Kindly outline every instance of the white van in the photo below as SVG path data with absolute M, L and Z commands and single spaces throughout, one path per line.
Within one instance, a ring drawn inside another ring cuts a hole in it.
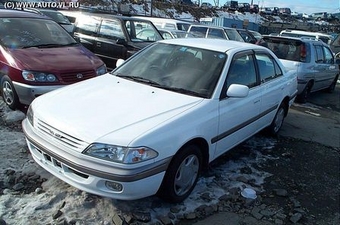
M 317 40 L 320 40 L 327 44 L 331 44 L 332 38 L 332 37 L 333 36 L 322 33 L 316 32 L 312 32 L 297 30 L 283 30 L 280 32 L 280 36 L 297 37 L 301 38 L 302 37 L 309 38 Z
M 190 26 L 192 23 L 188 21 L 179 20 L 175 19 L 166 18 L 152 17 L 134 16 L 133 17 L 151 21 L 158 29 L 177 30 L 182 30 L 187 31 Z

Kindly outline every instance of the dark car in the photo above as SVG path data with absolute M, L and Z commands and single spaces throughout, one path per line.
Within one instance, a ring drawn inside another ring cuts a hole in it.
M 25 8 L 22 10 L 33 12 L 50 17 L 51 18 L 59 24 L 68 32 L 71 34 L 73 34 L 74 26 L 65 15 L 64 15 L 58 11 L 53 9 L 35 8 Z
M 253 34 L 253 33 L 246 29 L 242 29 L 238 28 L 236 29 L 241 36 L 245 42 L 249 43 L 256 44 L 258 40 L 257 39 Z
M 231 11 L 235 11 L 239 9 L 238 5 L 238 1 L 228 1 L 224 4 L 223 8 L 229 11 L 229 10 Z
M 258 13 L 259 11 L 259 5 L 257 4 L 253 4 L 251 5 L 250 6 L 250 13 Z
M 126 59 L 141 49 L 153 42 L 163 39 L 156 27 L 150 21 L 138 18 L 108 14 L 84 13 L 77 14 L 75 25 L 74 36 L 80 39 L 80 41 L 83 45 L 102 59 L 106 64 L 109 69 L 115 68 L 116 62 L 119 59 Z
M 248 3 L 238 3 L 238 9 L 239 7 L 238 11 L 243 12 L 250 12 L 250 4 Z
M 102 60 L 80 44 L 64 29 L 57 23 L 50 18 L 36 13 L 22 11 L 18 10 L 0 9 L 0 67 L 1 93 L 5 103 L 12 109 L 18 108 L 22 105 L 29 105 L 33 99 L 47 92 L 54 90 L 63 86 L 87 79 L 106 73 L 106 67 Z

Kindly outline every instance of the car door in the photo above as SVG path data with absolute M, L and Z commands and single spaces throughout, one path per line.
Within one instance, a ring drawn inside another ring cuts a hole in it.
M 257 74 L 255 68 L 255 59 L 252 51 L 247 51 L 245 52 L 241 52 L 233 56 L 220 98 L 219 107 L 219 125 L 217 137 L 213 139 L 214 144 L 216 141 L 216 156 L 223 154 L 225 150 L 232 147 L 251 136 L 259 129 L 258 121 L 260 113 L 261 101 L 261 88 L 258 84 Z M 243 98 L 237 98 L 229 97 L 226 95 L 228 87 L 232 84 L 241 84 L 249 86 L 249 95 Z
M 112 69 L 116 67 L 116 62 L 118 58 L 127 59 L 127 49 L 123 44 L 126 40 L 121 21 L 118 19 L 103 19 L 100 25 L 97 38 L 95 40 L 95 46 L 94 53 L 100 57 L 105 63 L 108 68 Z
M 272 121 L 276 113 L 277 108 L 281 103 L 282 99 L 281 97 L 287 82 L 283 81 L 284 78 L 282 70 L 276 61 L 272 56 L 267 53 L 260 51 L 255 53 L 256 60 L 257 64 L 257 68 L 260 78 L 261 83 L 260 86 L 262 93 L 260 114 L 259 125 L 263 128 L 269 125 Z
M 339 68 L 337 64 L 335 64 L 335 59 L 333 55 L 333 53 L 329 47 L 323 46 L 324 54 L 324 63 L 326 64 L 326 68 L 327 78 L 324 83 L 322 88 L 326 88 L 330 86 L 339 72 Z
M 91 51 L 94 52 L 95 48 L 95 41 L 97 33 L 100 23 L 100 18 L 87 15 L 83 15 L 78 17 L 76 23 L 75 22 L 74 36 L 79 39 L 82 45 Z
M 312 88 L 312 91 L 323 89 L 327 87 L 331 84 L 335 77 L 337 73 L 337 68 L 335 64 L 334 63 L 334 58 L 330 50 L 326 46 L 322 45 L 318 45 L 314 44 L 315 52 L 315 65 L 316 63 L 315 69 L 316 67 L 314 78 L 314 84 Z

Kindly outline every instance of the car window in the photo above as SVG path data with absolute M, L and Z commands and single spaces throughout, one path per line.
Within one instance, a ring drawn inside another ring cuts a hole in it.
M 75 32 L 79 32 L 83 34 L 90 35 L 92 35 L 91 36 L 95 34 L 98 28 L 100 23 L 100 19 L 98 18 L 93 17 L 89 16 L 83 16 L 78 19 L 77 20 L 76 26 L 75 28 Z
M 164 39 L 172 39 L 172 38 L 171 34 L 165 31 L 160 31 Z
M 192 26 L 190 29 L 190 33 L 192 33 L 196 36 L 198 37 L 202 37 L 205 38 L 208 28 L 206 27 Z
M 139 80 L 143 79 L 148 81 L 147 84 L 152 84 L 160 88 L 177 91 L 183 93 L 190 93 L 199 97 L 210 98 L 214 90 L 226 60 L 227 56 L 226 54 L 203 49 L 158 43 L 157 43 L 150 46 L 139 54 L 143 54 L 139 57 L 132 57 L 129 61 L 129 66 L 122 65 L 112 72 L 114 75 L 128 77 L 132 77 Z
M 161 35 L 158 32 L 154 26 L 152 26 L 152 22 L 148 21 L 128 20 L 126 21 L 125 22 L 125 26 L 131 41 L 133 42 L 150 41 L 157 41 L 162 39 Z
M 248 54 L 237 55 L 234 57 L 232 61 L 228 72 L 227 79 L 227 87 L 228 87 L 232 84 L 240 84 L 248 86 L 250 88 L 256 86 L 257 81 L 253 54 L 251 53 L 246 53 Z
M 243 38 L 241 36 L 237 31 L 238 30 L 232 29 L 224 29 L 227 35 L 229 40 L 233 40 L 237 41 L 244 42 Z
M 325 55 L 325 63 L 329 64 L 333 64 L 334 63 L 334 59 L 333 54 L 330 49 L 324 46 L 323 47 Z
M 114 39 L 125 39 L 125 37 L 123 31 L 122 26 L 119 20 L 103 20 L 100 27 L 98 35 L 104 37 Z
M 323 63 L 324 61 L 324 54 L 322 46 L 318 45 L 315 46 L 316 58 L 316 63 Z
M 71 24 L 71 23 L 68 18 L 61 13 L 56 11 L 42 11 L 42 13 L 48 16 L 54 20 L 58 23 L 63 24 Z
M 282 71 L 274 59 L 270 56 L 266 54 L 262 53 L 257 53 L 255 54 L 258 66 L 261 83 L 264 83 L 271 80 L 283 75 Z
M 210 28 L 209 27 L 207 38 L 217 38 L 226 39 L 226 38 L 222 29 Z
M 11 48 L 17 48 L 40 47 L 46 47 L 60 45 L 68 45 L 77 42 L 57 23 L 55 21 L 42 19 L 33 19 L 27 18 L 24 20 L 20 18 L 0 18 L 0 42 L 5 46 Z

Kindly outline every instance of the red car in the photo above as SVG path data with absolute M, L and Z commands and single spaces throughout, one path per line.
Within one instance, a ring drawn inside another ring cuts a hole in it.
M 80 44 L 64 29 L 57 23 L 48 17 L 34 13 L 15 10 L 0 9 L 0 67 L 1 93 L 5 103 L 13 110 L 23 105 L 29 105 L 33 99 L 45 93 L 64 86 L 70 84 L 101 75 L 107 72 L 104 62 L 87 49 Z

